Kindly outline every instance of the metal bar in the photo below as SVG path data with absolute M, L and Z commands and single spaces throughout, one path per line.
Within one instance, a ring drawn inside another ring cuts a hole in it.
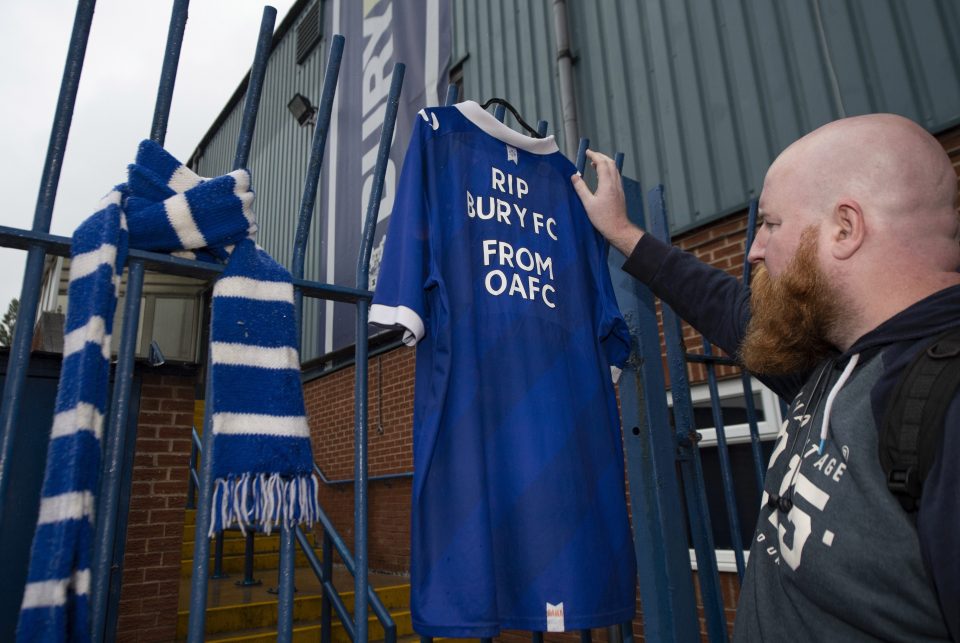
M 444 105 L 448 106 L 452 106 L 457 102 L 459 94 L 459 88 L 456 84 L 450 83 L 448 86 L 446 95 Z
M 209 552 L 210 545 L 208 532 L 210 528 L 213 483 L 212 468 L 213 438 L 212 421 L 212 379 L 210 371 L 212 364 L 208 354 L 204 401 L 204 428 L 202 438 L 199 493 L 198 491 L 198 507 L 195 518 L 193 563 L 188 626 L 188 642 L 193 643 L 201 643 L 204 639 Z
M 236 585 L 241 587 L 258 586 L 262 584 L 262 580 L 254 578 L 255 536 L 253 529 L 247 529 L 245 536 L 244 559 L 244 575 L 243 579 L 236 582 Z
M 706 366 L 711 403 L 712 415 L 717 438 L 717 447 L 721 473 L 723 491 L 728 517 L 728 523 L 739 579 L 742 583 L 745 565 L 741 540 L 739 513 L 734 490 L 732 470 L 726 439 L 724 422 L 721 409 L 719 392 L 714 364 L 707 362 Z M 705 356 L 712 356 L 712 348 L 709 341 L 703 338 L 703 348 Z
M 293 635 L 293 615 L 295 563 L 295 530 L 284 519 L 280 536 L 281 543 L 280 554 L 280 578 L 278 596 L 278 634 L 277 639 L 279 643 L 292 643 Z
M 506 110 L 505 106 L 498 104 L 495 107 L 494 116 L 499 122 L 504 122 L 505 118 Z
M 754 470 L 757 487 L 757 503 L 762 495 L 764 487 L 765 471 L 765 465 L 759 433 L 756 409 L 754 403 L 751 376 L 746 370 L 741 369 L 741 379 L 744 392 L 754 465 Z M 751 279 L 751 269 L 748 257 L 755 236 L 758 211 L 758 199 L 752 199 L 748 211 L 743 270 L 743 284 L 749 284 Z M 787 417 L 784 412 L 783 417 Z
M 93 556 L 91 568 L 92 585 L 91 590 L 92 635 L 95 642 L 104 639 L 113 549 L 116 536 L 116 522 L 122 477 L 124 445 L 128 428 L 127 423 L 130 407 L 130 398 L 140 314 L 140 302 L 142 294 L 144 277 L 144 266 L 140 261 L 129 261 L 123 316 L 123 326 L 114 381 L 113 395 L 100 481 L 100 491 L 98 495 Z M 135 436 L 136 425 L 134 423 L 131 437 Z
M 128 254 L 129 260 L 141 260 L 147 270 L 161 271 L 167 274 L 205 279 L 216 279 L 224 270 L 224 265 L 192 260 L 141 250 L 131 249 Z M 70 238 L 46 233 L 20 229 L 0 225 L 0 246 L 28 250 L 34 246 L 40 247 L 48 254 L 67 257 L 70 255 Z M 371 291 L 301 279 L 294 279 L 292 284 L 307 296 L 348 303 L 354 303 L 361 300 L 371 301 L 373 295 Z M 43 256 L 39 263 L 41 272 Z M 36 290 L 39 294 L 39 283 Z M 21 304 L 21 311 L 25 310 Z
M 548 129 L 548 122 L 545 120 L 539 120 L 537 126 L 537 131 L 540 137 L 545 137 Z
M 369 286 L 369 265 L 387 165 L 389 157 L 405 70 L 405 64 L 397 63 L 394 67 L 387 102 L 373 178 L 362 234 L 360 252 L 357 263 L 356 282 L 358 290 L 366 291 Z M 368 335 L 364 325 L 362 335 Z
M 617 295 L 634 339 L 631 355 L 619 381 L 627 475 L 629 482 L 634 544 L 641 601 L 644 609 L 644 634 L 648 640 L 676 643 L 699 640 L 699 625 L 682 513 L 676 510 L 682 503 L 676 471 L 676 445 L 670 430 L 655 299 L 648 287 L 634 279 L 628 279 Z M 622 180 L 629 218 L 643 229 L 647 228 L 644 213 L 644 194 L 636 181 Z M 618 264 L 620 259 L 611 257 L 611 263 Z
M 270 54 L 274 25 L 276 17 L 276 9 L 270 6 L 265 6 L 263 10 L 259 34 L 254 58 L 249 75 L 249 81 L 245 98 L 244 107 L 233 168 L 238 169 L 246 167 L 248 163 L 249 154 L 252 143 L 268 59 Z
M 168 123 L 183 38 L 188 15 L 189 0 L 175 0 L 171 15 L 164 58 L 158 90 L 150 136 L 152 140 L 163 146 Z
M 623 643 L 634 643 L 633 626 L 632 622 L 626 622 L 623 626 L 622 633 L 623 631 L 623 637 L 622 639 Z
M 577 169 L 580 174 L 583 174 L 586 160 L 586 151 L 589 146 L 589 138 L 580 138 L 576 160 L 575 164 Z
M 689 352 L 685 352 L 684 358 L 687 362 L 708 364 L 713 365 L 718 365 L 739 366 L 739 363 L 735 360 L 729 357 L 710 354 L 698 354 Z
M 317 195 L 318 183 L 324 156 L 327 137 L 344 45 L 344 36 L 335 34 L 331 43 L 314 133 L 311 151 L 301 199 L 290 274 L 297 278 L 303 278 L 307 243 Z
M 189 463 L 189 469 L 188 494 L 187 498 L 186 509 L 196 509 L 196 496 L 197 476 L 196 471 L 198 456 L 198 443 L 199 437 L 194 426 L 192 430 L 191 451 Z
M 680 321 L 670 306 L 664 303 L 662 307 L 664 334 L 666 341 L 674 415 L 683 487 L 698 566 L 698 578 L 709 639 L 714 643 L 727 641 L 726 621 L 719 579 L 701 466 L 692 417 L 692 405 L 686 371 Z M 664 196 L 662 187 L 651 191 L 649 231 L 658 238 L 669 243 L 669 233 Z
M 191 643 L 201 643 L 204 638 L 208 576 L 207 570 L 210 543 L 208 534 L 210 526 L 213 485 L 212 466 L 213 436 L 212 421 L 212 360 L 208 350 L 205 372 L 205 405 L 199 500 L 195 523 L 194 556 L 191 585 L 190 609 L 187 640 Z M 265 32 L 272 33 L 276 10 L 265 6 L 245 101 L 244 114 L 239 134 L 234 169 L 238 169 L 246 164 L 254 129 L 258 103 L 266 70 L 266 65 L 271 38 L 265 36 Z
M 617 643 L 622 641 L 621 624 L 616 624 L 607 627 L 607 639 L 608 643 Z
M 391 474 L 386 474 L 368 477 L 369 482 L 389 480 L 413 478 L 413 471 L 405 472 Z M 325 476 L 321 470 L 317 467 L 318 476 L 325 485 L 330 486 L 335 486 L 347 484 L 351 484 L 355 482 L 354 478 L 347 478 L 330 480 Z
M 591 634 L 591 630 L 587 629 L 584 630 L 580 630 L 580 643 L 591 643 L 592 638 Z
M 320 577 L 322 582 L 330 582 L 332 586 L 333 562 L 333 547 L 331 538 L 329 533 L 324 529 L 322 543 L 322 573 Z M 324 591 L 322 596 L 321 609 L 321 643 L 331 643 L 332 630 L 331 615 L 331 605 L 329 593 Z
M 543 632 L 537 631 L 531 631 L 531 643 L 543 643 Z
M 99 641 L 104 639 L 113 543 L 116 537 L 116 522 L 120 490 L 123 453 L 136 348 L 136 342 L 140 319 L 140 306 L 145 270 L 143 263 L 135 259 L 128 261 L 128 270 L 122 333 L 115 378 L 110 423 L 101 478 L 92 569 L 91 606 L 93 639 Z M 187 16 L 188 0 L 176 0 L 173 6 L 151 131 L 151 139 L 162 146 L 164 140 Z
M 368 418 L 367 395 L 368 347 L 368 302 L 357 302 L 355 389 L 355 426 L 354 430 L 355 448 L 354 522 L 355 530 L 355 604 L 354 611 L 356 640 L 366 643 L 368 635 L 368 622 L 367 618 L 368 600 L 367 514 L 368 492 L 367 430 Z M 402 85 L 405 67 L 402 63 L 397 63 L 394 67 L 384 123 L 382 127 L 377 158 L 364 226 L 357 268 L 357 289 L 367 289 L 369 282 L 369 264 L 377 218 Z
M 45 255 L 44 248 L 30 244 L 24 248 L 28 250 L 19 302 L 19 323 L 15 327 L 9 353 L 8 365 L 0 407 L 0 498 L 6 497 L 6 490 L 9 483 L 9 462 L 12 452 L 19 411 L 30 360 L 30 350 L 39 302 Z M 77 7 L 57 104 L 35 208 L 32 230 L 38 233 L 48 233 L 68 137 L 95 4 L 95 0 L 80 0 Z M 4 516 L 4 507 L 0 502 L 0 524 Z
M 230 576 L 223 571 L 223 559 L 225 540 L 225 534 L 223 530 L 219 530 L 215 536 L 214 568 L 210 578 L 215 579 L 222 579 Z

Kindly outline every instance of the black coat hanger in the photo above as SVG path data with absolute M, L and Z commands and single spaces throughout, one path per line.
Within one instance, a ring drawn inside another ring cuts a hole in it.
M 537 130 L 533 128 L 520 116 L 518 112 L 509 102 L 504 99 L 495 97 L 488 99 L 481 107 L 486 110 L 491 104 L 498 104 L 504 106 L 512 114 L 519 124 L 535 138 L 545 138 Z

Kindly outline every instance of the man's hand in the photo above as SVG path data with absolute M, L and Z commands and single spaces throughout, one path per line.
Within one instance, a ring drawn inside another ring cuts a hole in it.
M 575 189 L 583 204 L 591 223 L 612 245 L 628 257 L 643 234 L 642 230 L 630 222 L 627 216 L 625 200 L 619 173 L 613 160 L 605 155 L 587 149 L 587 156 L 596 170 L 598 177 L 598 185 L 595 193 L 591 192 L 584 180 L 578 174 L 571 177 Z

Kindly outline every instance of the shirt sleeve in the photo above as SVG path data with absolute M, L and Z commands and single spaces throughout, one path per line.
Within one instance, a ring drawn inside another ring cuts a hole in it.
M 921 551 L 937 592 L 940 607 L 953 640 L 960 641 L 960 611 L 956 610 L 960 602 L 960 549 L 957 545 L 960 540 L 960 469 L 955 465 L 960 457 L 960 393 L 954 397 L 946 415 L 942 446 L 933 466 L 924 483 L 917 520 Z
M 424 161 L 424 132 L 422 120 L 417 118 L 403 164 L 386 236 L 384 251 L 369 317 L 370 324 L 404 328 L 403 343 L 413 346 L 425 335 L 428 316 L 425 286 L 429 273 L 430 244 L 429 239 L 429 208 L 426 185 L 428 178 Z

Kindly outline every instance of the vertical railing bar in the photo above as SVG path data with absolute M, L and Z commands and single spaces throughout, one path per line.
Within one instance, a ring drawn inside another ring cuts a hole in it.
M 499 122 L 504 122 L 506 113 L 506 109 L 505 106 L 499 104 L 495 106 L 494 116 Z
M 452 106 L 457 102 L 459 94 L 459 88 L 456 84 L 450 83 L 448 86 L 445 100 L 444 105 L 448 106 Z
M 249 75 L 249 79 L 238 140 L 233 169 L 239 169 L 247 166 L 252 143 L 268 59 L 271 51 L 271 46 L 276 15 L 276 9 L 270 6 L 264 6 L 255 54 Z
M 212 361 L 209 348 L 205 363 L 204 426 L 201 451 L 201 482 L 198 495 L 199 506 L 196 512 L 193 562 L 188 630 L 188 642 L 201 643 L 204 639 L 210 542 L 208 534 L 211 518 L 213 437 L 212 422 Z M 264 10 L 253 64 L 251 68 L 234 165 L 234 170 L 243 167 L 247 162 L 258 110 L 259 101 L 267 66 L 268 55 L 276 12 L 274 8 L 267 6 Z
M 113 559 L 124 447 L 128 426 L 127 422 L 140 317 L 140 307 L 145 271 L 143 263 L 138 260 L 129 260 L 122 335 L 115 374 L 114 388 L 101 477 L 91 574 L 92 578 L 91 596 L 92 630 L 93 640 L 98 641 L 105 639 L 106 616 L 112 565 L 122 566 L 122 558 L 115 563 Z M 187 16 L 188 0 L 176 0 L 172 10 L 151 132 L 151 139 L 162 145 L 164 140 Z
M 683 349 L 680 321 L 669 305 L 663 302 L 663 331 L 666 342 L 676 435 L 681 453 L 680 468 L 684 483 L 683 487 L 698 566 L 698 577 L 709 639 L 714 643 L 727 641 L 726 622 L 707 505 L 701 464 L 692 419 L 692 405 L 686 371 L 685 353 Z M 669 230 L 662 188 L 650 192 L 650 232 L 663 241 L 669 243 Z
M 545 120 L 539 120 L 537 126 L 537 131 L 540 137 L 545 137 L 548 129 L 548 122 Z
M 140 308 L 145 268 L 141 261 L 133 260 L 129 262 L 123 314 L 124 322 L 118 354 L 118 360 L 114 376 L 114 387 L 100 484 L 101 492 L 97 502 L 97 521 L 95 527 L 94 552 L 91 571 L 92 581 L 91 593 L 92 635 L 95 641 L 103 640 L 112 563 L 122 468 L 122 461 L 136 346 Z
M 586 151 L 589 146 L 589 139 L 581 137 L 579 141 L 578 151 L 575 163 L 578 172 L 582 175 L 584 171 L 586 160 Z
M 531 631 L 531 643 L 543 643 L 543 633 L 539 631 Z
M 580 643 L 591 643 L 592 637 L 591 630 L 587 629 L 583 629 L 585 630 L 580 630 Z
M 291 643 L 293 638 L 293 616 L 295 561 L 295 529 L 285 519 L 282 523 L 280 538 L 280 577 L 278 597 L 278 628 L 277 639 L 278 643 Z
M 19 324 L 15 325 L 14 334 L 9 351 L 8 366 L 0 407 L 0 498 L 4 498 L 9 481 L 9 462 L 12 452 L 23 389 L 29 367 L 34 325 L 38 310 L 46 251 L 40 246 L 31 246 L 28 252 L 19 302 Z M 79 0 L 76 12 L 59 94 L 39 188 L 32 227 L 34 232 L 49 232 L 52 215 L 88 39 L 95 6 L 95 0 Z M 0 525 L 3 521 L 4 507 L 0 501 Z
M 196 470 L 198 457 L 198 453 L 196 441 L 197 437 L 196 429 L 194 426 L 192 430 L 191 449 L 189 465 L 188 495 L 185 509 L 196 509 Z
M 713 362 L 707 361 L 705 365 L 707 373 L 712 415 L 717 438 L 717 447 L 721 473 L 723 491 L 728 517 L 728 523 L 739 579 L 742 583 L 745 566 L 740 531 L 739 511 L 733 486 L 733 477 L 725 431 L 725 424 L 723 420 L 715 366 Z M 703 342 L 704 355 L 710 358 L 713 354 L 711 344 L 704 337 Z
M 367 425 L 368 318 L 369 302 L 364 300 L 357 302 L 355 386 L 355 419 L 354 434 L 355 446 L 354 489 L 355 493 L 354 512 L 355 538 L 355 602 L 354 613 L 356 641 L 366 643 L 368 630 L 367 614 L 368 604 L 367 509 L 368 498 Z M 357 288 L 366 290 L 369 285 L 369 264 L 382 193 L 385 174 L 391 146 L 405 69 L 405 65 L 397 63 L 394 67 L 377 157 L 364 225 L 357 267 Z
M 747 419 L 750 432 L 755 475 L 758 493 L 757 500 L 758 504 L 763 491 L 765 474 L 764 462 L 758 426 L 757 413 L 754 405 L 751 376 L 745 369 L 741 369 L 741 378 L 746 404 Z M 755 235 L 758 210 L 758 199 L 752 199 L 748 211 L 742 280 L 745 286 L 750 285 L 751 275 L 751 269 L 748 257 Z M 772 422 L 773 418 L 767 420 Z
M 214 579 L 222 579 L 230 576 L 223 571 L 223 560 L 225 540 L 225 534 L 223 530 L 218 530 L 215 535 L 214 569 L 210 577 Z
M 323 573 L 321 583 L 332 583 L 333 565 L 333 545 L 331 535 L 324 529 L 322 544 L 322 569 Z M 321 643 L 331 643 L 332 629 L 332 621 L 331 616 L 332 606 L 329 592 L 324 591 L 322 596 L 321 609 Z
M 319 178 L 322 167 L 327 137 L 344 45 L 344 36 L 336 35 L 332 38 L 325 74 L 307 171 L 304 181 L 297 228 L 295 237 L 291 270 L 292 277 L 303 279 L 306 250 L 316 199 Z M 302 297 L 302 293 L 297 289 L 297 298 Z
M 188 19 L 188 8 L 189 0 L 175 0 L 172 10 L 165 53 L 161 73 L 150 136 L 152 140 L 163 146 L 169 118 L 181 49 L 186 23 Z

